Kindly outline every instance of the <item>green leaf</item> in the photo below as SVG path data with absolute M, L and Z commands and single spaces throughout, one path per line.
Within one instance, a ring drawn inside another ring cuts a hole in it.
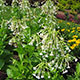
M 12 70 L 8 69 L 7 70 L 7 74 L 9 78 L 12 78 L 13 77 Z
M 4 60 L 0 59 L 0 70 L 1 70 L 5 63 Z
M 78 76 L 80 73 L 80 63 L 78 63 L 76 67 L 76 70 Z

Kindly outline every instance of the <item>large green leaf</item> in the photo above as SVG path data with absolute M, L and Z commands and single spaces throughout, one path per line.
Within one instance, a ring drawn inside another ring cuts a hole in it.
M 13 76 L 12 71 L 9 69 L 7 69 L 7 74 L 9 78 L 12 78 Z

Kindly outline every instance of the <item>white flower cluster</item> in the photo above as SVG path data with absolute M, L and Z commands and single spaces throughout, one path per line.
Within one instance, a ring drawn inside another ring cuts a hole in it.
M 54 6 L 53 2 L 51 0 L 47 0 L 46 4 L 45 4 L 41 7 L 44 13 L 55 14 L 56 14 L 57 8 L 58 7 Z
M 44 76 L 44 74 L 42 74 L 42 72 L 43 71 L 46 73 L 45 69 L 47 69 L 47 71 L 51 70 L 49 71 L 54 71 L 56 68 L 56 70 L 59 69 L 63 71 L 64 70 L 67 68 L 70 68 L 69 63 L 69 61 L 73 60 L 71 59 L 76 59 L 68 53 L 71 51 L 64 41 L 63 39 L 59 40 L 61 38 L 56 36 L 58 36 L 56 30 L 54 29 L 49 28 L 51 27 L 47 27 L 45 30 L 45 27 L 43 31 L 43 29 L 38 33 L 36 34 L 38 35 L 33 36 L 33 38 L 30 44 L 34 45 L 33 44 L 36 39 L 37 44 L 36 42 L 37 46 L 38 44 L 37 49 L 40 49 L 41 50 L 40 55 L 41 57 L 42 55 L 42 62 L 45 62 L 42 64 L 45 64 L 43 67 L 41 63 L 34 68 L 35 72 L 34 75 L 37 76 L 35 75 L 39 73 L 38 72 L 40 73 L 40 76 L 38 74 L 39 77 L 42 75 Z M 39 39 L 40 36 L 40 39 L 43 39 L 41 40 L 39 40 Z
M 29 27 L 26 25 L 26 21 L 23 22 L 23 19 L 22 21 L 20 20 L 13 19 L 9 21 L 8 20 L 8 25 L 10 23 L 9 27 L 7 28 L 11 30 L 12 34 L 10 35 L 12 35 L 12 39 L 9 41 L 9 45 L 14 45 L 16 48 L 17 46 L 16 42 L 21 41 L 25 42 L 24 41 L 25 37 L 24 33 L 27 33 L 27 31 L 26 29 Z M 27 34 L 27 35 L 28 35 L 29 34 Z

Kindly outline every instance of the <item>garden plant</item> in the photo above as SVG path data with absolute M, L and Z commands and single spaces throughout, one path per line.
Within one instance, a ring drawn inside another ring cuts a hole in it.
M 80 67 L 79 58 L 80 54 L 79 56 L 80 48 L 79 50 L 80 44 L 80 28 L 77 24 L 64 21 L 56 19 L 55 15 L 57 11 L 58 7 L 56 6 L 54 6 L 54 2 L 51 0 L 46 0 L 46 1 L 43 5 L 39 6 L 39 4 L 37 1 L 33 4 L 36 6 L 35 8 L 31 6 L 30 2 L 27 0 L 23 0 L 20 2 L 13 0 L 11 5 L 5 5 L 5 1 L 4 0 L 0 0 L 0 73 L 0 80 L 79 80 L 80 71 L 79 68 Z M 68 74 L 68 72 L 71 68 L 71 66 L 73 62 L 76 63 L 76 68 L 72 74 Z M 3 73 L 7 76 L 1 76 L 2 75 L 1 73 Z

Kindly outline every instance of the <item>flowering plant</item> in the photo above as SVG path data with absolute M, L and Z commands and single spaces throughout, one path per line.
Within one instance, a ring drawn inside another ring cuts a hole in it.
M 43 6 L 35 8 L 31 8 L 29 3 L 28 0 L 22 0 L 22 1 L 19 6 L 16 4 L 16 0 L 14 0 L 12 4 L 12 6 L 8 7 L 10 6 L 6 7 L 9 8 L 11 12 L 10 15 L 10 17 L 6 16 L 6 20 L 3 15 L 1 23 L 5 23 L 5 25 L 0 24 L 1 25 L 5 28 L 3 30 L 1 26 L 0 25 L 1 34 L 3 35 L 0 35 L 0 42 L 4 43 L 4 44 L 1 44 L 2 47 L 0 47 L 0 53 L 1 55 L 5 50 L 5 45 L 6 47 L 6 49 L 10 51 L 8 52 L 13 54 L 12 55 L 8 61 L 9 61 L 9 63 L 8 68 L 7 66 L 5 70 L 7 73 L 7 80 L 11 79 L 18 80 L 33 80 L 40 79 L 44 78 L 46 80 L 51 79 L 49 80 L 53 80 L 57 79 L 57 76 L 59 76 L 59 80 L 63 79 L 63 77 L 59 75 L 61 71 L 64 75 L 65 72 L 69 72 L 67 70 L 67 68 L 70 68 L 69 61 L 70 63 L 73 59 L 77 59 L 70 54 L 69 54 L 71 50 L 69 48 L 65 42 L 64 43 L 64 39 L 61 35 L 60 36 L 58 31 L 56 31 L 56 19 L 54 15 L 55 13 L 56 15 L 56 8 L 51 1 L 52 0 L 47 0 L 45 4 Z M 5 41 L 6 39 L 7 43 L 6 45 L 5 43 Z M 6 31 L 5 29 L 6 27 Z M 63 29 L 62 31 L 64 31 Z M 0 58 L 1 56 L 0 54 Z M 4 22 L 5 21 L 7 22 Z M 2 69 L 2 66 L 1 67 Z
M 56 27 L 59 32 L 60 32 L 63 37 L 64 37 L 66 43 L 67 41 L 68 45 L 73 52 L 72 53 L 72 54 L 77 55 L 77 54 L 80 55 L 78 54 L 80 50 L 79 48 L 80 44 L 80 26 L 79 28 L 80 25 L 78 24 L 73 23 L 60 20 L 58 22 L 58 26 L 60 27 Z

